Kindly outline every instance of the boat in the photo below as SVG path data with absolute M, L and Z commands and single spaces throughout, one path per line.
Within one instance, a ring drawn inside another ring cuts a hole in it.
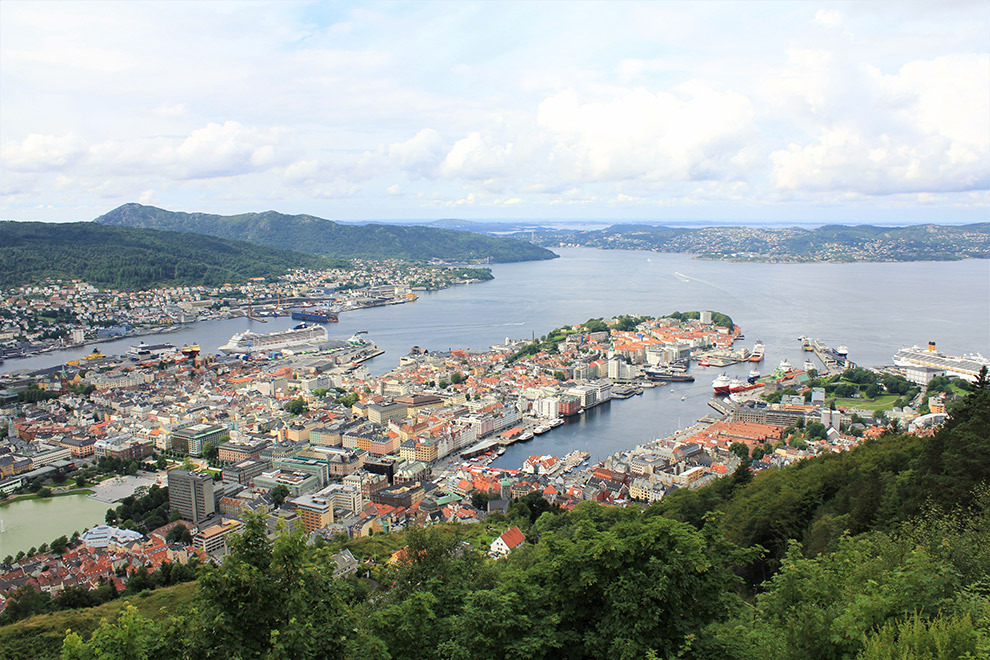
M 533 431 L 527 430 L 519 435 L 518 441 L 523 442 L 533 439 L 534 435 Z
M 758 369 L 754 368 L 749 373 L 747 380 L 750 383 L 754 383 L 760 378 L 761 374 Z
M 549 423 L 552 428 L 554 428 L 558 427 L 564 423 L 564 420 L 563 420 L 559 418 L 555 418 L 550 422 Z
M 285 349 L 297 349 L 312 348 L 328 341 L 328 333 L 324 327 L 317 325 L 308 325 L 304 323 L 289 330 L 279 331 L 268 333 L 256 333 L 249 331 L 235 333 L 225 345 L 218 347 L 224 354 L 244 354 L 261 351 L 277 351 Z
M 765 347 L 761 340 L 757 340 L 754 346 L 754 348 L 751 354 L 747 359 L 748 361 L 753 362 L 758 362 L 762 361 L 764 357 Z
M 533 430 L 533 434 L 540 435 L 547 432 L 552 429 L 549 424 L 542 424 L 537 426 Z
M 699 360 L 698 365 L 700 367 L 707 367 L 711 366 L 709 362 L 706 360 Z
M 786 373 L 792 369 L 792 366 L 786 358 L 783 358 L 780 362 L 777 368 Z
M 694 382 L 694 376 L 681 372 L 677 372 L 666 369 L 652 367 L 644 370 L 644 374 L 649 380 L 663 382 Z
M 811 339 L 807 337 L 803 337 L 801 341 L 802 343 L 802 347 L 804 351 L 809 352 L 813 351 L 814 349 Z
M 307 322 L 326 323 L 333 323 L 339 321 L 338 316 L 329 310 L 323 309 L 314 310 L 292 311 L 290 316 L 294 320 L 298 320 Z
M 977 379 L 980 369 L 985 366 L 990 368 L 990 360 L 979 354 L 967 354 L 960 356 L 950 356 L 937 351 L 934 342 L 929 342 L 927 349 L 916 346 L 900 349 L 893 357 L 893 361 L 896 366 L 907 369 L 925 367 L 945 371 L 946 376 L 955 376 L 973 382 Z
M 840 356 L 844 358 L 848 355 L 849 350 L 847 346 L 843 344 L 836 349 L 836 353 Z M 934 348 L 934 343 L 931 343 L 930 346 Z M 921 350 L 917 347 L 913 347 L 916 349 Z M 895 362 L 896 365 L 896 359 Z
M 810 371 L 816 369 L 816 367 L 813 362 L 809 359 L 804 361 L 803 365 L 803 369 L 806 371 Z
M 686 396 L 682 396 L 681 399 L 681 401 L 685 401 L 686 400 Z
M 106 356 L 100 352 L 98 348 L 94 348 L 90 354 L 86 355 L 81 359 L 86 360 L 91 360 L 103 358 Z
M 712 383 L 715 394 L 728 394 L 731 380 L 725 373 L 721 373 Z
M 128 356 L 131 360 L 138 361 L 143 361 L 160 359 L 173 354 L 177 352 L 176 347 L 170 343 L 149 345 L 142 341 L 138 345 L 129 347 Z
M 728 390 L 731 394 L 732 393 L 749 389 L 748 384 L 739 377 L 733 377 L 729 383 Z
M 192 344 L 188 345 L 185 345 L 178 350 L 182 353 L 188 357 L 193 357 L 198 356 L 201 350 L 200 346 L 197 344 Z

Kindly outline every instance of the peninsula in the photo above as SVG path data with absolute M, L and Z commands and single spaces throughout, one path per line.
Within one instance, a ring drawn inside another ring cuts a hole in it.
M 732 227 L 684 228 L 636 224 L 614 225 L 604 229 L 586 231 L 545 229 L 523 232 L 537 244 L 549 247 L 583 246 L 604 249 L 642 250 L 694 254 L 703 259 L 781 263 L 824 262 L 942 261 L 970 258 L 990 258 L 990 222 L 955 226 L 931 224 L 901 227 L 827 225 L 813 229 L 792 228 Z

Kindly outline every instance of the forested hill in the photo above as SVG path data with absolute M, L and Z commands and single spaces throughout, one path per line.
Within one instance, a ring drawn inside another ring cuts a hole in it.
M 829 225 L 813 229 L 740 227 L 676 228 L 643 224 L 615 225 L 601 230 L 543 230 L 535 232 L 535 242 L 547 246 L 579 245 L 607 249 L 622 249 L 695 254 L 703 258 L 742 261 L 779 262 L 820 262 L 951 260 L 969 258 L 990 258 L 990 222 L 958 226 L 930 225 L 895 227 Z
M 326 268 L 343 262 L 294 251 L 264 247 L 241 241 L 151 229 L 109 226 L 89 222 L 67 223 L 17 222 L 0 221 L 0 287 L 16 286 L 38 282 L 46 278 L 81 279 L 99 287 L 131 290 L 174 285 L 213 285 L 243 282 L 252 276 L 277 277 L 292 268 Z
M 346 225 L 309 215 L 287 215 L 272 211 L 226 216 L 201 213 L 174 212 L 130 202 L 94 220 L 101 224 L 151 228 L 205 234 L 316 254 L 348 258 L 426 260 L 435 258 L 447 261 L 475 262 L 479 261 L 510 262 L 551 259 L 556 256 L 553 252 L 522 240 L 488 236 L 476 233 L 418 226 L 403 226 L 376 224 L 360 225 Z

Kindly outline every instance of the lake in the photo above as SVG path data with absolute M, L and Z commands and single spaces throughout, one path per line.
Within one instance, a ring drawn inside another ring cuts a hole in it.
M 38 547 L 43 543 L 49 543 L 59 536 L 71 536 L 72 532 L 104 523 L 106 511 L 112 505 L 87 497 L 84 493 L 44 499 L 21 500 L 0 505 L 0 519 L 3 529 L 0 533 L 0 559 L 8 555 L 13 555 L 22 550 L 26 552 L 32 547 Z

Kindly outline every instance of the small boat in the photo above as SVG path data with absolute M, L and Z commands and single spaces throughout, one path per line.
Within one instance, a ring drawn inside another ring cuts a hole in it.
M 681 401 L 685 401 L 686 400 L 686 396 L 682 396 L 681 399 Z
M 711 366 L 710 363 L 706 360 L 701 360 L 697 363 L 699 367 L 707 367 Z

